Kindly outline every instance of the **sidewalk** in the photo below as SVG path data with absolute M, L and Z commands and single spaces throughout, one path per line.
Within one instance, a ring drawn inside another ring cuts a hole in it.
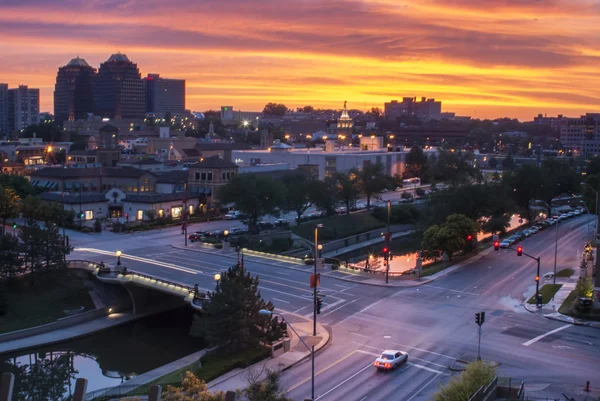
M 0 354 L 39 346 L 43 345 L 47 345 L 77 338 L 99 331 L 116 326 L 145 317 L 145 314 L 134 315 L 129 312 L 125 313 L 114 313 L 107 316 L 69 327 L 41 334 L 10 341 L 0 343 Z
M 244 369 L 237 369 L 226 374 L 208 383 L 208 388 L 212 391 L 225 391 L 242 389 L 248 386 L 248 377 L 261 380 L 265 378 L 266 374 L 266 369 L 274 371 L 283 371 L 288 369 L 310 357 L 311 352 L 303 345 L 293 331 L 289 329 L 291 337 L 290 351 L 283 354 L 278 357 L 263 361 Z M 317 322 L 317 336 L 312 336 L 312 321 L 302 318 L 306 322 L 298 323 L 292 323 L 294 328 L 310 348 L 314 344 L 315 354 L 326 345 L 330 338 L 330 334 L 322 325 Z M 292 315 L 298 317 L 298 315 Z

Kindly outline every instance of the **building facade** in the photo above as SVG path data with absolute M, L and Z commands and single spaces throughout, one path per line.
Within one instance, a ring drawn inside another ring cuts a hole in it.
M 93 88 L 93 81 L 96 75 L 96 69 L 92 67 L 82 58 L 77 57 L 69 61 L 67 65 L 59 68 L 56 80 L 54 94 L 54 117 L 56 122 L 61 125 L 65 120 L 72 121 L 79 119 L 84 119 L 89 113 L 93 113 L 94 109 Z
M 215 203 L 218 189 L 221 186 L 229 182 L 238 172 L 238 166 L 230 161 L 224 160 L 217 156 L 213 156 L 205 159 L 188 167 L 189 171 L 188 186 L 195 192 L 205 195 L 209 204 Z
M 129 60 L 125 54 L 118 53 L 110 56 L 108 60 L 101 64 L 95 80 L 94 87 L 95 114 L 103 117 L 119 119 L 126 118 L 144 118 L 146 105 L 145 98 L 145 85 L 142 79 L 137 65 Z
M 8 118 L 8 132 L 22 130 L 29 126 L 38 122 L 39 110 L 39 89 L 31 89 L 24 85 L 20 85 L 18 88 L 8 89 L 8 110 L 7 114 Z
M 565 151 L 570 151 L 576 154 L 581 154 L 585 156 L 592 156 L 600 154 L 600 113 L 588 113 L 578 118 L 563 118 L 561 122 L 560 131 L 560 141 Z
M 437 101 L 433 98 L 429 99 L 423 96 L 419 102 L 416 97 L 404 97 L 401 102 L 394 100 L 384 104 L 384 114 L 386 119 L 393 120 L 404 117 L 418 119 L 422 121 L 441 120 L 442 115 L 441 110 L 441 101 Z
M 9 133 L 8 128 L 8 84 L 0 83 L 0 133 L 7 134 Z
M 144 80 L 146 87 L 146 112 L 162 118 L 168 113 L 172 115 L 183 115 L 185 112 L 185 80 L 179 79 L 160 78 L 159 74 L 149 74 Z

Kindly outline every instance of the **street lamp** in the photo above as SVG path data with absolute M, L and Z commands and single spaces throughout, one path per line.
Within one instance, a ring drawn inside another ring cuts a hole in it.
M 224 242 L 227 242 L 228 237 L 229 233 L 229 231 L 228 230 L 224 230 L 223 234 L 224 236 Z
M 556 227 L 555 248 L 554 269 L 553 280 L 553 284 L 556 284 L 557 263 L 557 251 L 558 237 L 558 233 L 559 219 L 557 219 L 556 222 Z M 551 213 L 551 207 L 546 202 L 542 201 L 548 208 L 548 215 L 552 214 Z
M 389 258 L 390 236 L 390 222 L 391 206 L 391 202 L 389 199 L 387 202 L 387 233 L 385 239 L 386 248 L 387 250 L 384 255 L 384 259 L 386 264 L 386 284 L 389 283 L 389 269 L 390 271 L 389 262 Z
M 595 194 L 596 198 L 595 210 L 598 217 L 598 222 L 600 222 L 600 216 L 599 209 L 600 211 L 599 195 L 599 191 L 595 190 L 591 185 L 585 182 L 581 182 L 580 185 L 589 187 Z M 600 228 L 597 223 L 596 230 L 596 237 L 598 237 L 598 231 Z
M 318 224 L 315 226 L 314 237 L 314 276 L 313 297 L 313 335 L 316 336 L 316 330 L 317 308 L 317 278 L 316 280 L 317 274 L 317 262 L 319 254 L 318 252 L 319 248 L 318 241 L 318 234 L 319 228 L 323 228 L 323 224 Z
M 315 395 L 314 391 L 315 387 L 314 360 L 314 345 L 311 347 L 308 346 L 296 331 L 290 323 L 286 320 L 282 314 L 264 309 L 260 309 L 258 314 L 266 316 L 276 315 L 280 316 L 283 321 L 287 324 L 297 336 L 302 343 L 311 353 L 311 362 L 312 366 L 311 371 L 311 399 L 313 400 L 315 399 Z
M 221 279 L 221 275 L 218 273 L 217 272 L 214 276 L 214 280 L 216 281 L 216 287 L 218 291 L 220 281 Z
M 123 253 L 119 250 L 116 251 L 117 261 L 117 266 L 121 266 L 121 261 L 120 259 L 122 254 Z

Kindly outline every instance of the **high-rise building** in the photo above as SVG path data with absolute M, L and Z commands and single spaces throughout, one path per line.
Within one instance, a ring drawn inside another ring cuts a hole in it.
M 162 118 L 167 113 L 174 115 L 182 115 L 185 111 L 185 80 L 163 78 L 156 74 L 149 74 L 145 79 L 146 89 L 146 112 Z
M 0 133 L 6 134 L 9 132 L 8 127 L 8 84 L 0 83 Z
M 96 75 L 96 69 L 92 67 L 82 58 L 76 57 L 70 61 L 67 65 L 59 68 L 56 80 L 54 95 L 54 116 L 56 123 L 61 124 L 65 121 L 73 121 L 79 119 L 84 119 L 88 113 L 93 113 L 94 109 L 93 88 L 93 80 Z
M 573 118 L 561 117 L 560 140 L 564 150 L 574 152 L 572 153 L 582 155 L 589 157 L 600 155 L 600 113 L 588 113 L 578 118 Z
M 396 120 L 397 118 L 406 117 L 415 118 L 422 121 L 437 120 L 441 120 L 441 101 L 436 101 L 432 98 L 430 99 L 423 97 L 418 102 L 416 97 L 404 97 L 401 103 L 396 100 L 384 104 L 384 110 L 385 118 L 389 120 Z
M 108 60 L 100 65 L 94 84 L 94 88 L 95 114 L 105 117 L 116 119 L 127 118 L 143 118 L 145 115 L 145 85 L 142 79 L 137 65 L 129 60 L 125 54 L 118 53 L 110 56 Z
M 18 88 L 8 89 L 8 132 L 24 129 L 30 125 L 38 123 L 39 111 L 39 89 L 30 89 L 25 85 L 20 85 Z

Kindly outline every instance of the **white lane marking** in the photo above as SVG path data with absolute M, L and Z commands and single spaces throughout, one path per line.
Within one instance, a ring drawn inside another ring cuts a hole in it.
M 277 298 L 273 297 L 272 299 L 276 301 L 281 302 L 288 304 L 291 302 L 287 301 Z
M 346 302 L 345 300 L 341 299 L 339 299 L 339 300 L 331 304 L 327 305 L 322 308 L 322 311 L 325 311 L 330 309 L 340 304 L 341 303 Z M 313 315 L 312 311 L 311 313 L 307 314 L 303 317 L 308 318 L 309 318 L 313 316 Z
M 390 344 L 397 345 L 404 348 L 407 348 L 419 351 L 424 352 L 443 357 L 448 358 L 446 359 L 456 360 L 456 358 L 442 354 L 435 352 L 423 349 L 402 344 L 393 342 L 390 342 Z M 363 344 L 358 342 L 352 341 L 355 344 L 362 346 L 367 346 Z
M 368 336 L 361 334 L 353 332 L 352 332 L 349 334 L 359 336 L 370 339 L 372 337 Z
M 363 313 L 364 312 L 370 308 L 378 304 L 384 300 L 382 299 L 379 300 L 366 307 L 362 309 L 359 313 Z
M 302 307 L 291 313 L 297 314 L 295 313 L 297 313 L 303 309 L 307 308 L 308 307 L 313 305 L 306 305 Z
M 371 368 L 373 366 L 371 362 L 368 365 L 345 380 L 332 388 L 316 398 L 315 401 L 317 401 L 335 390 L 343 385 L 358 375 L 367 369 Z
M 261 285 L 259 288 L 262 291 L 270 291 L 288 296 L 289 296 L 301 299 L 305 301 L 309 301 L 311 299 L 308 297 L 300 296 L 292 294 L 289 292 L 285 292 L 277 290 L 267 287 Z
M 355 285 L 352 285 L 348 287 L 341 291 L 342 292 L 344 292 L 357 286 L 359 285 L 357 284 L 353 284 Z
M 358 353 L 363 353 L 361 354 L 369 355 L 373 356 L 378 357 L 381 355 L 373 352 L 362 350 L 357 350 Z
M 335 284 L 332 285 L 343 288 L 347 288 L 345 285 Z
M 423 386 L 414 394 L 406 401 L 410 401 L 419 394 L 440 375 L 438 374 L 437 373 L 434 377 Z
M 445 369 L 448 367 L 446 366 L 429 361 L 409 355 L 409 359 L 414 359 L 420 361 L 424 363 L 431 364 Z M 376 356 L 378 357 L 380 354 L 369 352 L 370 351 L 357 350 L 357 353 L 358 352 L 371 355 Z M 367 345 L 363 345 L 363 347 L 370 348 L 378 350 L 382 348 L 379 348 Z
M 531 345 L 540 340 L 548 336 L 563 330 L 572 326 L 572 324 L 568 324 L 555 329 L 536 337 L 526 342 L 522 343 L 522 345 L 527 346 Z
M 463 291 L 447 288 L 440 287 L 427 284 L 425 285 L 422 286 L 422 287 L 438 289 L 452 292 L 469 295 L 477 296 L 481 295 L 480 294 Z
M 353 300 L 335 309 L 331 310 L 326 313 L 321 315 L 321 318 L 325 317 L 330 314 L 342 308 L 347 306 L 356 301 L 356 299 Z
M 444 374 L 443 372 L 437 370 L 421 365 L 413 363 L 408 363 L 409 366 L 413 366 L 418 368 L 421 369 L 426 370 L 433 373 L 436 373 L 437 375 Z
M 367 397 L 366 395 L 365 397 L 364 397 L 359 401 L 364 401 Z
M 292 274 L 276 271 L 270 271 L 270 273 L 282 275 L 289 276 Z

